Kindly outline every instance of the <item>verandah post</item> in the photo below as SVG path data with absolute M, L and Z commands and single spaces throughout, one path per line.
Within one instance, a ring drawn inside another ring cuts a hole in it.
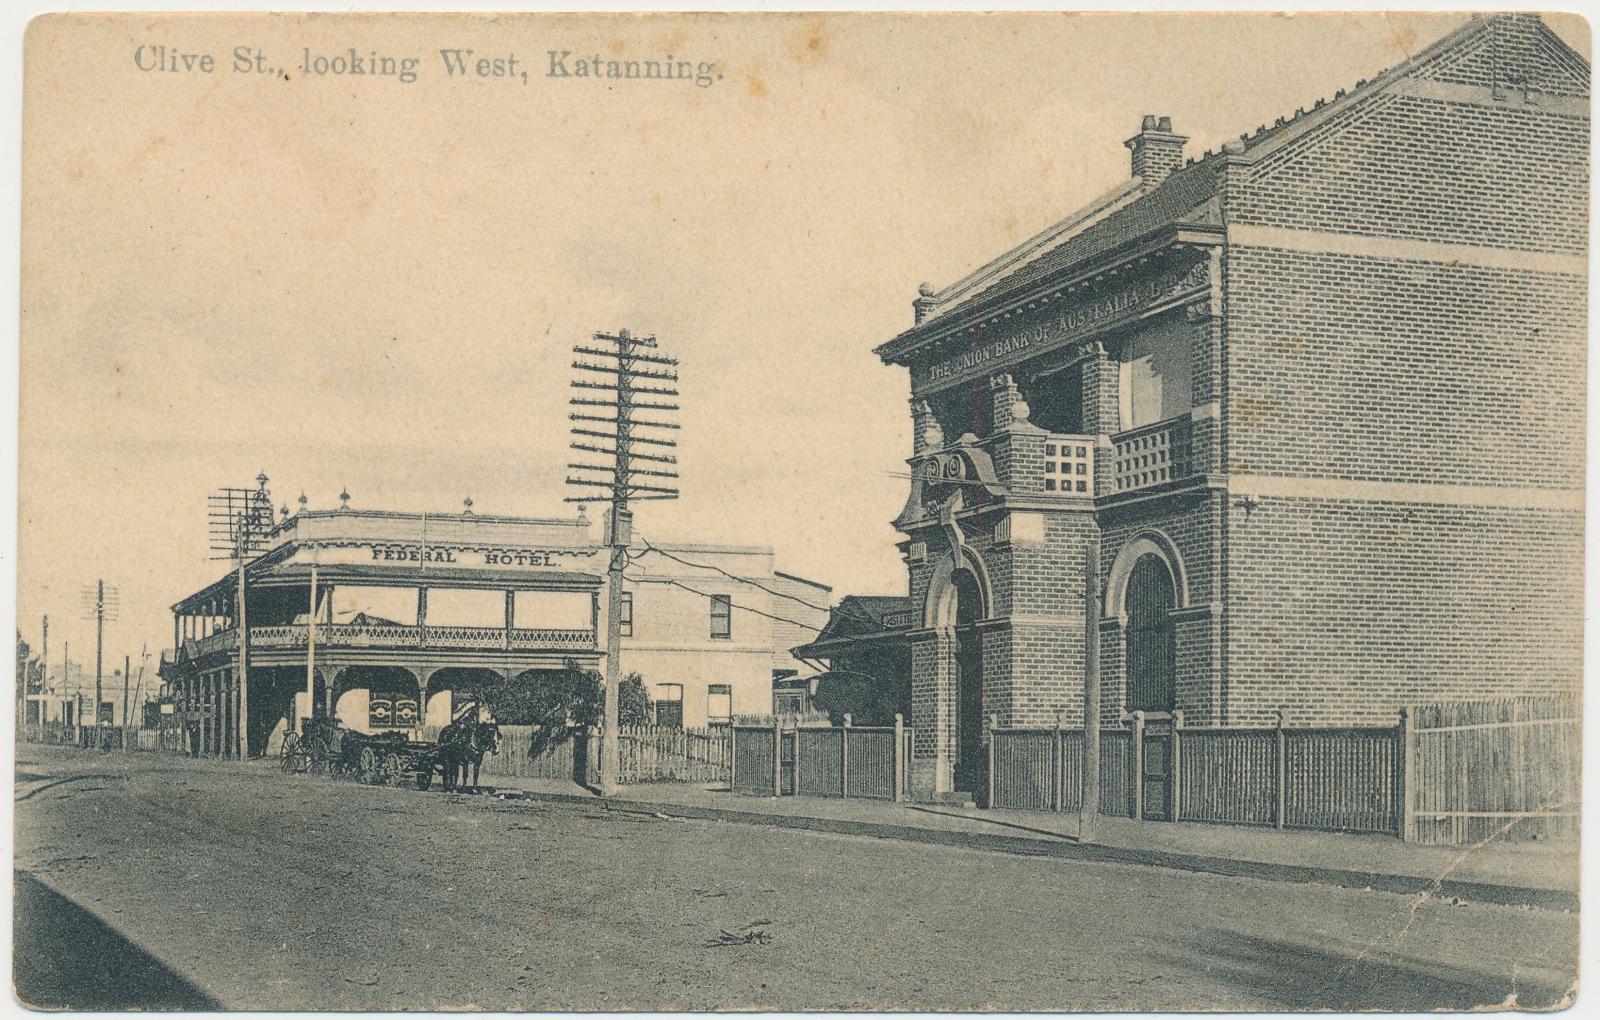
M 1285 829 L 1286 816 L 1286 752 L 1285 711 L 1280 707 L 1277 712 L 1275 736 L 1276 740 L 1275 782 L 1276 788 L 1276 805 L 1275 824 L 1278 829 Z

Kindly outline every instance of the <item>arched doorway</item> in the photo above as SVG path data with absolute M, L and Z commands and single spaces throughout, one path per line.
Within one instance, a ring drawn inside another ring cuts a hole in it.
M 495 693 L 506 684 L 506 678 L 500 671 L 487 667 L 445 667 L 434 670 L 427 684 L 426 720 L 428 726 L 443 726 L 460 718 L 463 713 L 481 707 L 487 708 Z
M 1176 605 L 1176 588 L 1172 574 L 1163 558 L 1151 552 L 1138 558 L 1129 574 L 1124 602 L 1126 611 L 1125 653 L 1127 711 L 1170 712 L 1175 706 L 1176 643 L 1172 612 Z
M 954 624 L 954 653 L 953 657 L 955 756 L 953 764 L 953 787 L 954 791 L 974 794 L 984 786 L 982 770 L 985 758 L 983 748 L 983 668 L 981 640 L 975 625 L 983 614 L 982 592 L 978 581 L 970 571 L 958 568 L 951 576 L 951 591 L 955 603 L 950 617 Z
M 395 666 L 352 666 L 339 670 L 333 689 L 334 718 L 343 726 L 365 732 L 414 729 L 419 723 L 419 690 L 416 675 L 408 668 Z

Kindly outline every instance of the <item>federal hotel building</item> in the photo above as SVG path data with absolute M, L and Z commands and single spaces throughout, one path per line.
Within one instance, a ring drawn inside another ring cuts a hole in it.
M 246 615 L 239 619 L 238 568 L 173 604 L 173 650 L 162 657 L 165 702 L 185 723 L 183 746 L 202 754 L 277 754 L 287 731 L 309 717 L 323 717 L 364 733 L 399 729 L 424 737 L 447 723 L 486 687 L 504 683 L 539 684 L 570 661 L 592 669 L 603 665 L 606 549 L 588 518 L 531 518 L 462 512 L 425 514 L 350 508 L 347 495 L 339 509 L 284 511 L 243 566 Z M 644 679 L 657 725 L 703 727 L 771 711 L 773 681 L 812 671 L 788 653 L 825 623 L 831 590 L 820 583 L 777 571 L 771 548 L 707 543 L 667 543 L 631 550 L 621 618 L 622 668 Z M 264 478 L 257 499 L 271 516 Z
M 1155 727 L 1179 709 L 1193 725 L 1266 726 L 1282 711 L 1293 725 L 1390 725 L 1404 704 L 1576 688 L 1580 681 L 1584 367 L 1589 69 L 1536 15 L 1479 16 L 1402 65 L 1194 157 L 1168 117 L 1147 117 L 1131 139 L 1131 177 L 1071 216 L 943 290 L 923 285 L 910 329 L 876 348 L 883 361 L 909 370 L 914 439 L 909 497 L 897 520 L 911 597 L 913 787 L 922 796 L 977 789 L 985 715 L 1005 726 L 1081 725 L 1087 625 L 1098 627 L 1105 725 L 1142 710 Z M 1085 613 L 1089 552 L 1100 596 Z

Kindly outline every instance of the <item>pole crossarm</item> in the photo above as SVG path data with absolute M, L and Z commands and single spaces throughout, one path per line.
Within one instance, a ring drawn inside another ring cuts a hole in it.
M 573 361 L 572 367 L 579 370 L 636 378 L 640 378 L 671 382 L 678 382 L 678 375 L 674 372 L 662 371 L 647 369 L 640 369 L 624 366 L 598 365 L 581 361 Z
M 663 356 L 579 346 L 574 348 L 574 353 L 580 355 L 617 358 L 633 361 L 670 366 L 678 365 L 678 359 Z
M 677 460 L 675 456 L 648 454 L 637 452 L 630 452 L 629 457 L 633 460 L 640 460 L 668 464 L 676 464 Z M 569 448 L 579 451 L 614 456 L 618 453 L 615 448 L 600 447 L 588 444 L 572 443 Z
M 570 413 L 569 419 L 575 421 L 583 421 L 616 424 L 625 424 L 631 427 L 649 427 L 669 429 L 678 429 L 682 427 L 678 424 L 673 423 L 637 420 L 621 417 L 608 417 L 579 413 Z
M 607 334 L 603 332 L 597 332 L 593 334 L 593 340 L 651 348 L 655 348 L 659 345 L 655 336 L 633 336 L 629 330 L 623 330 L 618 334 Z

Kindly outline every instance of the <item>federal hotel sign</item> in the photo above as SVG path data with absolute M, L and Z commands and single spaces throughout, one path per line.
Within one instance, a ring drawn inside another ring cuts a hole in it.
M 1021 327 L 986 340 L 983 334 L 994 327 L 979 327 L 968 347 L 913 369 L 913 387 L 918 393 L 936 390 L 1072 344 L 1085 342 L 1108 329 L 1117 327 L 1176 302 L 1191 299 L 1195 292 L 1209 287 L 1209 261 L 1202 259 L 1186 269 L 1166 269 L 1135 280 L 1065 299 L 1066 306 L 1039 312 L 1034 320 Z M 945 344 L 959 343 L 962 335 L 958 334 Z

